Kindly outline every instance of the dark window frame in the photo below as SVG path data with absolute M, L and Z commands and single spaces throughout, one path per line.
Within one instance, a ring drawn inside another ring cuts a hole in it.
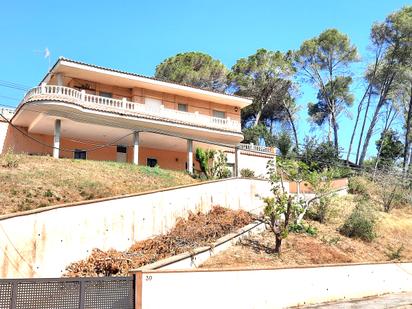
M 156 167 L 154 166 L 158 165 L 158 161 L 157 158 L 149 157 L 146 160 L 146 166 L 152 167 Z
M 119 153 L 126 153 L 127 155 L 127 147 L 123 145 L 117 145 L 116 148 L 116 152 Z
M 178 110 L 184 112 L 188 112 L 188 104 L 184 103 L 178 103 Z M 183 107 L 183 109 L 180 108 Z
M 73 154 L 73 158 L 77 160 L 87 160 L 87 151 L 80 149 L 75 149 L 74 153 Z
M 226 112 L 221 110 L 213 110 L 212 113 L 213 117 L 222 119 L 226 119 Z M 221 113 L 222 116 L 223 114 L 223 117 L 215 115 Z

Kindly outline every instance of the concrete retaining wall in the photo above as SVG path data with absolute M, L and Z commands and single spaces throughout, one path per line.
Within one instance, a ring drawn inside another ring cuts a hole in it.
M 233 270 L 159 271 L 145 271 L 136 273 L 136 290 L 137 300 L 136 309 L 168 308 L 199 308 L 236 308 L 240 309 L 265 308 L 282 308 L 323 302 L 357 298 L 395 292 L 412 291 L 412 263 L 402 263 L 398 264 L 370 264 L 274 269 L 246 270 Z
M 58 277 L 63 274 L 67 265 L 72 262 L 87 257 L 93 248 L 125 250 L 136 241 L 142 240 L 168 231 L 174 224 L 177 218 L 186 216 L 189 211 L 209 211 L 213 205 L 219 205 L 233 209 L 255 210 L 261 208 L 262 202 L 257 195 L 266 196 L 270 195 L 270 186 L 267 181 L 252 179 L 228 179 L 220 181 L 211 182 L 155 192 L 61 206 L 49 207 L 27 212 L 23 214 L 0 216 L 0 278 L 45 277 Z

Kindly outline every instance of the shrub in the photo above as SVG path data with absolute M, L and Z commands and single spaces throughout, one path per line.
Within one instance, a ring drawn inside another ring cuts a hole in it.
M 240 170 L 240 175 L 245 178 L 253 178 L 255 175 L 254 171 L 250 169 L 246 168 Z
M 402 253 L 404 250 L 404 245 L 402 244 L 398 247 L 393 247 L 389 245 L 388 244 L 387 250 L 385 253 L 389 260 L 401 260 L 402 258 Z
M 354 209 L 344 223 L 339 229 L 339 231 L 342 235 L 353 238 L 358 238 L 369 242 L 376 238 L 376 223 L 377 219 L 375 213 L 375 211 L 364 203 L 359 203 Z
M 308 211 L 306 215 L 309 219 L 323 223 L 327 222 L 333 215 L 333 209 L 330 207 L 331 203 L 331 198 L 328 196 L 324 196 L 326 197 L 321 197 Z
M 289 226 L 289 232 L 298 233 L 305 233 L 311 236 L 316 236 L 318 233 L 318 229 L 317 231 L 316 227 L 311 226 L 310 224 L 306 225 L 302 223 L 294 223 Z
M 2 167 L 9 168 L 17 168 L 19 165 L 20 160 L 19 156 L 13 153 L 13 149 L 11 148 L 9 148 L 6 153 L 2 156 Z
M 368 180 L 363 177 L 357 176 L 349 178 L 348 185 L 349 193 L 353 194 L 357 194 L 367 197 L 365 196 L 369 196 L 368 184 Z

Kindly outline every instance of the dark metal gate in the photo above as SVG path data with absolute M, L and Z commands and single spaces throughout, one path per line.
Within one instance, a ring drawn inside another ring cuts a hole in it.
M 104 277 L 102 278 L 67 278 L 45 279 L 0 279 L 0 309 L 134 309 L 134 277 Z

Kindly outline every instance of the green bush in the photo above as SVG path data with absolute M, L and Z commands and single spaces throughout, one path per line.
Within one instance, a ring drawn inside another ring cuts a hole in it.
M 329 195 L 322 197 L 311 206 L 308 210 L 306 214 L 306 218 L 323 224 L 324 223 L 331 222 L 339 216 L 339 210 L 334 204 L 333 199 L 333 195 Z
M 240 173 L 241 177 L 247 178 L 251 178 L 255 177 L 255 174 L 253 170 L 246 168 L 242 169 L 241 168 Z
M 310 224 L 306 225 L 302 223 L 296 224 L 296 223 L 290 225 L 288 230 L 290 231 L 288 232 L 299 233 L 305 233 L 311 236 L 316 236 L 318 233 L 318 229 L 317 231 L 316 227 L 311 226 Z
M 364 177 L 357 176 L 349 178 L 348 185 L 349 193 L 354 194 L 356 194 L 364 196 L 369 196 L 368 183 L 368 179 L 367 181 Z
M 344 223 L 339 229 L 339 231 L 342 235 L 353 238 L 358 238 L 369 242 L 376 238 L 376 228 L 377 220 L 375 212 L 372 208 L 368 206 L 364 203 L 359 203 L 354 209 Z

